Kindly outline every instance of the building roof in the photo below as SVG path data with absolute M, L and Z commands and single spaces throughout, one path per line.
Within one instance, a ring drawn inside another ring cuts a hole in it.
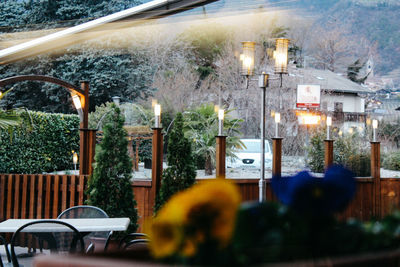
M 367 87 L 356 83 L 350 80 L 343 75 L 332 72 L 328 70 L 322 70 L 306 68 L 295 68 L 290 70 L 289 76 L 294 77 L 299 79 L 295 79 L 297 84 L 301 84 L 320 85 L 322 90 L 345 93 L 372 93 L 372 91 Z

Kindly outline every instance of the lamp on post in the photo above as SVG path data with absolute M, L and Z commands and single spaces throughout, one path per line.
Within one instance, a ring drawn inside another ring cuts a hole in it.
M 218 122 L 219 120 L 218 127 L 218 135 L 221 136 L 223 135 L 223 130 L 224 114 L 224 109 L 219 109 L 218 112 Z
M 76 152 L 73 152 L 73 162 L 75 172 L 77 169 L 76 167 L 78 162 L 78 156 Z
M 376 134 L 376 130 L 378 127 L 378 122 L 375 118 L 373 121 L 372 119 L 373 133 L 373 142 L 377 142 Z
M 263 202 L 266 200 L 265 191 L 266 184 L 265 183 L 265 112 L 265 103 L 266 89 L 268 86 L 268 81 L 269 75 L 265 73 L 262 73 L 259 77 L 258 82 L 259 87 L 262 89 L 261 106 L 261 157 L 260 162 L 261 160 L 261 176 L 259 182 L 259 202 Z
M 275 60 L 275 74 L 279 74 L 280 76 L 280 87 L 282 87 L 282 74 L 287 74 L 288 72 L 287 64 L 288 62 L 288 51 L 289 39 L 282 38 L 278 38 L 277 40 L 276 38 L 276 50 L 274 51 L 273 56 Z
M 240 55 L 241 67 L 241 74 L 245 76 L 246 76 L 246 88 L 248 88 L 249 80 L 249 76 L 252 76 L 254 73 L 255 50 L 255 42 L 247 41 L 243 42 L 242 43 L 242 54 Z
M 223 135 L 223 131 L 224 117 L 225 113 L 224 109 L 220 109 L 218 106 L 218 134 L 216 137 L 216 178 L 223 179 L 227 178 L 226 177 L 226 167 L 225 163 L 226 157 L 226 138 L 228 137 Z
M 93 170 L 92 162 L 93 164 L 94 159 L 96 140 L 96 129 L 88 129 L 89 98 L 89 82 L 85 81 L 81 81 L 81 91 L 72 95 L 72 99 L 80 117 L 80 142 L 79 171 L 80 175 L 90 175 Z
M 113 96 L 112 99 L 113 103 L 117 105 L 118 107 L 120 104 L 121 97 L 117 96 Z
M 261 104 L 261 160 L 261 176 L 259 182 L 259 202 L 264 202 L 266 198 L 265 191 L 265 118 L 266 120 L 265 111 L 265 107 L 266 89 L 269 85 L 269 75 L 264 72 L 259 75 L 258 82 L 258 86 L 262 89 Z M 247 42 L 242 42 L 242 47 L 243 51 L 240 56 L 241 66 L 241 74 L 246 77 L 246 88 L 248 87 L 249 81 L 249 76 L 254 75 L 255 49 L 255 42 L 245 41 Z M 287 69 L 288 51 L 289 40 L 281 38 L 276 40 L 276 51 L 274 52 L 275 64 L 275 74 L 280 74 L 281 82 L 281 88 L 282 86 L 282 74 L 287 73 Z
M 77 95 L 73 95 L 72 98 L 74 105 L 77 111 L 80 118 L 81 123 L 82 122 L 84 117 L 83 114 L 82 106 L 80 97 Z
M 155 104 L 154 109 L 155 120 L 155 124 L 154 127 L 156 128 L 160 128 L 160 123 L 161 109 L 161 105 L 159 104 Z

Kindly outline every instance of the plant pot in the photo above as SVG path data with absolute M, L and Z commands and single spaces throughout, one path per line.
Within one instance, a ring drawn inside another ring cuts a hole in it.
M 144 159 L 144 168 L 147 169 L 152 169 L 152 160 L 150 159 Z

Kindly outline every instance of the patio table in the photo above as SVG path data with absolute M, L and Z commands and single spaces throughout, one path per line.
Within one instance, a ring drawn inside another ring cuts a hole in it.
M 127 230 L 130 220 L 129 218 L 81 218 L 79 219 L 50 219 L 50 221 L 62 221 L 67 223 L 71 225 L 76 228 L 80 232 L 84 233 L 90 232 L 113 231 L 123 231 Z M 14 233 L 22 226 L 26 224 L 31 222 L 42 221 L 49 221 L 49 219 L 9 219 L 0 223 L 0 232 L 10 232 Z M 29 232 L 52 232 L 65 231 L 65 227 L 61 225 L 51 224 L 38 224 L 27 228 Z

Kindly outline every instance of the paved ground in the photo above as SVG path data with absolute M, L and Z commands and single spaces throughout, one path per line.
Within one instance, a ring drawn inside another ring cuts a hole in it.
M 32 266 L 33 261 L 34 257 L 33 254 L 27 254 L 28 250 L 27 248 L 23 248 L 17 247 L 16 250 L 16 254 L 21 256 L 22 257 L 18 257 L 18 263 L 21 265 L 19 266 L 28 267 Z M 6 255 L 4 246 L 0 246 L 0 255 L 2 260 L 5 267 L 10 266 L 12 266 L 12 264 L 7 262 L 7 257 Z M 44 254 L 48 254 L 50 252 L 48 251 L 44 251 Z M 38 255 L 43 255 L 41 254 L 35 254 Z

